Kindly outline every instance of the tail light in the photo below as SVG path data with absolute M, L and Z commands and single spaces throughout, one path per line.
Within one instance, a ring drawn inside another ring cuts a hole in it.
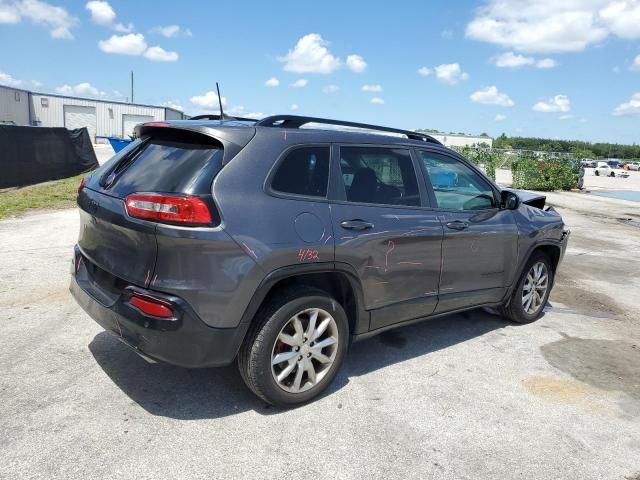
M 160 318 L 174 318 L 176 315 L 170 304 L 154 297 L 137 293 L 133 293 L 128 303 L 147 315 Z
M 125 202 L 126 211 L 131 217 L 161 222 L 189 225 L 210 225 L 212 221 L 211 213 L 206 203 L 200 198 L 191 196 L 175 195 L 168 195 L 149 193 L 140 194 L 136 193 L 126 197 Z
M 88 182 L 89 180 L 89 176 L 86 176 L 82 178 L 77 190 L 77 193 L 80 194 Z

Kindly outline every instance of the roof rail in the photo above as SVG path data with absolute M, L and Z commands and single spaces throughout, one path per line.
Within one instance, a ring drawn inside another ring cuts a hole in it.
M 264 118 L 256 123 L 256 126 L 291 128 L 299 128 L 303 125 L 310 123 L 315 123 L 331 125 L 351 127 L 406 135 L 409 139 L 418 140 L 441 145 L 441 142 L 429 135 L 417 132 L 393 128 L 361 123 L 320 118 L 291 115 L 275 115 Z
M 257 119 L 246 118 L 240 117 L 231 117 L 227 115 L 222 116 L 217 114 L 204 114 L 191 117 L 190 116 L 189 120 L 219 120 L 223 121 L 227 120 L 234 121 L 249 121 L 254 123 L 258 121 Z

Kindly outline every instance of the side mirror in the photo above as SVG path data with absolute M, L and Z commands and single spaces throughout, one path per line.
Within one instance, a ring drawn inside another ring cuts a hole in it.
M 501 204 L 503 208 L 510 210 L 514 210 L 518 208 L 520 204 L 520 200 L 516 193 L 504 189 L 501 193 Z

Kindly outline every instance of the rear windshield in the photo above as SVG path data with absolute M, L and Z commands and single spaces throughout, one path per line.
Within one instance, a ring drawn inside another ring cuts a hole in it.
M 215 143 L 195 143 L 181 139 L 146 138 L 142 140 L 140 148 L 125 156 L 106 173 L 101 183 L 107 193 L 123 198 L 133 192 L 154 192 L 196 194 L 210 193 L 213 179 L 221 167 L 223 152 L 222 146 Z

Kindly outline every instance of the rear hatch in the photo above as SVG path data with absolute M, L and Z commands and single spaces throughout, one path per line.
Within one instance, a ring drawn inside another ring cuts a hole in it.
M 219 221 L 211 193 L 212 181 L 223 165 L 224 147 L 222 142 L 210 136 L 182 129 L 162 127 L 142 129 L 142 136 L 92 174 L 79 193 L 78 200 L 81 224 L 78 245 L 83 256 L 95 266 L 113 276 L 139 286 L 147 287 L 153 275 L 158 249 L 156 239 L 157 218 L 152 215 L 165 215 L 161 221 L 189 226 L 191 221 L 172 217 L 183 205 L 172 201 L 197 202 L 197 206 L 209 213 L 208 221 L 200 222 L 197 226 L 215 226 Z

